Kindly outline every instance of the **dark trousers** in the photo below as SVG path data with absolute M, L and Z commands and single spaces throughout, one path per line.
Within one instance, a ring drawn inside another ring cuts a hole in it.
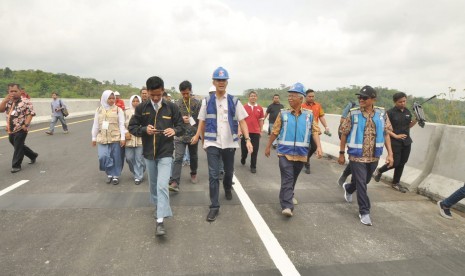
M 295 161 L 290 161 L 284 156 L 279 156 L 279 164 L 281 175 L 281 185 L 279 197 L 282 210 L 288 208 L 292 210 L 294 209 L 292 198 L 294 197 L 294 190 L 296 182 L 304 164 L 303 162 Z
M 393 167 L 389 168 L 388 169 L 387 164 L 383 165 L 378 171 L 381 173 L 383 173 L 389 170 L 394 168 L 394 174 L 392 183 L 396 184 L 400 183 L 400 179 L 402 175 L 404 168 L 404 167 L 407 162 L 408 161 L 411 150 L 411 145 L 403 146 L 405 145 L 395 145 L 391 144 L 392 149 L 393 153 L 394 162 Z
M 373 173 L 377 167 L 378 161 L 370 163 L 365 163 L 350 161 L 350 163 L 352 174 L 352 179 L 350 184 L 346 186 L 346 190 L 350 195 L 357 190 L 357 199 L 359 207 L 359 213 L 362 215 L 370 213 L 371 204 L 369 198 L 367 194 L 367 185 L 371 179 Z
M 28 147 L 25 144 L 25 142 L 28 132 L 21 130 L 15 133 L 9 134 L 9 141 L 14 148 L 14 152 L 12 162 L 12 168 L 21 168 L 21 166 L 24 156 L 26 156 L 32 160 L 38 156 L 38 154 L 33 151 Z
M 317 147 L 315 141 L 314 142 L 313 137 L 311 137 L 310 142 L 310 148 L 308 152 L 307 158 L 307 162 L 305 163 L 305 167 L 309 167 L 310 165 L 309 161 L 311 157 L 316 151 Z
M 447 198 L 442 201 L 442 202 L 444 206 L 449 208 L 451 207 L 464 198 L 465 198 L 465 183 L 464 186 L 460 188 L 457 190 Z
M 175 156 L 173 168 L 172 173 L 172 180 L 175 181 L 179 186 L 182 168 L 182 163 L 185 152 L 187 147 L 190 157 L 190 163 L 191 175 L 196 175 L 198 166 L 198 142 L 194 145 L 189 144 L 181 141 L 175 140 L 174 144 L 175 146 Z
M 347 164 L 342 174 L 344 178 L 345 177 L 346 178 L 352 174 L 350 165 L 350 161 L 349 160 L 349 164 Z
M 257 158 L 258 152 L 259 150 L 260 134 L 255 133 L 251 133 L 249 134 L 253 148 L 253 151 L 251 155 L 251 162 L 250 167 L 252 168 L 256 168 Z M 241 159 L 245 160 L 247 158 L 248 154 L 247 148 L 246 145 L 246 141 L 245 139 L 241 139 Z
M 224 166 L 224 171 L 223 186 L 225 191 L 231 191 L 232 187 L 232 181 L 234 170 L 234 162 L 235 148 L 230 148 L 222 149 L 212 146 L 211 146 L 206 149 L 207 153 L 207 157 L 209 177 L 209 186 L 210 198 L 211 202 L 210 209 L 219 209 L 220 206 L 219 201 L 219 184 L 220 164 L 219 160 L 222 159 Z

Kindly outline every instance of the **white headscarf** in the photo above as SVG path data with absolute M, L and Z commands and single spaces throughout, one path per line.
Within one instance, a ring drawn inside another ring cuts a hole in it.
M 132 104 L 134 98 L 137 97 L 139 100 L 139 104 L 142 103 L 141 97 L 137 95 L 132 95 L 129 100 L 129 104 L 131 109 L 135 110 L 135 109 Z
M 107 101 L 108 101 L 108 98 L 113 94 L 115 93 L 111 90 L 106 90 L 102 93 L 101 100 L 101 104 L 107 111 L 110 107 L 110 106 Z

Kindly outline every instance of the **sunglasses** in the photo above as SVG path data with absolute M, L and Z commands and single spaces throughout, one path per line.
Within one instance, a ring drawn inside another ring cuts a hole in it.
M 364 100 L 365 101 L 371 98 L 367 96 L 358 96 L 359 101 L 360 100 Z

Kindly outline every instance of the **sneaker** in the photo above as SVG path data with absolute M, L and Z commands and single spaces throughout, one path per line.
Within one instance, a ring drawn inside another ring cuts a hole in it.
M 382 172 L 381 174 L 377 168 L 375 172 L 373 175 L 374 180 L 377 182 L 379 182 L 381 178 L 382 174 Z
M 107 176 L 106 183 L 109 184 L 110 184 L 113 178 L 112 176 Z
M 66 130 L 65 129 L 64 134 L 68 134 L 69 132 L 70 131 Z
M 450 210 L 450 208 L 446 208 L 441 201 L 438 201 L 437 204 L 439 208 L 440 214 L 443 217 L 449 219 L 453 219 L 452 214 Z
M 346 202 L 351 203 L 352 203 L 352 194 L 350 194 L 348 193 L 346 187 L 351 183 L 344 183 L 342 186 L 344 190 L 344 197 L 346 201 Z
M 347 178 L 348 177 L 345 177 L 343 173 L 342 173 L 338 180 L 338 185 L 342 187 L 342 186 L 345 182 Z
M 12 168 L 11 171 L 11 173 L 16 173 L 22 170 L 20 169 L 22 168 Z
M 371 223 L 370 215 L 368 214 L 360 215 L 359 213 L 359 216 L 361 223 L 368 226 L 372 226 L 372 221 Z
M 272 145 L 272 148 L 275 149 L 277 148 L 277 145 Z
M 53 135 L 53 132 L 48 131 L 44 132 L 49 135 Z
M 170 183 L 169 186 L 169 191 L 178 192 L 179 192 L 179 188 L 177 183 L 174 181 Z
M 282 210 L 282 214 L 287 217 L 292 217 L 293 215 L 293 213 L 291 209 L 290 208 L 286 208 Z
M 195 174 L 191 175 L 191 183 L 193 184 L 197 184 L 198 182 L 197 176 L 198 175 Z
M 161 223 L 157 223 L 156 230 L 156 231 L 155 235 L 158 236 L 162 236 L 166 234 L 166 232 L 163 222 Z
M 298 202 L 296 198 L 294 196 L 292 199 L 294 205 L 298 205 Z
M 225 191 L 225 196 L 227 200 L 232 200 L 232 192 L 230 191 Z
M 223 180 L 224 178 L 224 171 L 221 171 L 219 176 L 219 180 Z
M 210 210 L 207 216 L 207 221 L 211 221 L 209 222 L 215 221 L 218 215 L 219 211 L 219 209 L 210 209 Z
M 119 183 L 119 179 L 115 177 L 111 180 L 111 183 L 114 185 L 118 185 Z
M 391 186 L 393 189 L 398 191 L 402 193 L 406 193 L 407 191 L 407 189 L 401 185 L 397 183 L 393 183 Z
M 141 180 L 137 179 L 134 180 L 135 184 L 136 185 L 140 185 L 141 184 Z

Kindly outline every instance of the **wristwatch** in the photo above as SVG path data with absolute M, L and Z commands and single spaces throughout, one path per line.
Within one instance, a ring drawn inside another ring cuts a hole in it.
M 244 140 L 247 140 L 245 141 L 250 140 L 251 140 L 249 136 L 248 138 L 244 138 Z
M 345 154 L 345 151 L 339 151 L 339 154 Z

